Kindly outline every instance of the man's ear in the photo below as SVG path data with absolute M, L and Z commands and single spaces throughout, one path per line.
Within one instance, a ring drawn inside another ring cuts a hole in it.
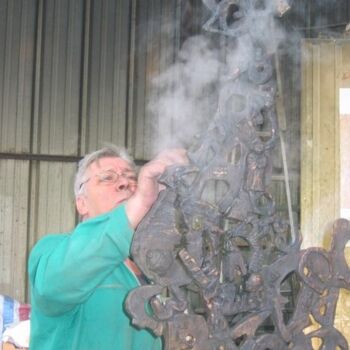
M 86 199 L 84 195 L 78 195 L 75 201 L 77 210 L 79 214 L 82 218 L 86 216 L 88 212 L 88 209 Z

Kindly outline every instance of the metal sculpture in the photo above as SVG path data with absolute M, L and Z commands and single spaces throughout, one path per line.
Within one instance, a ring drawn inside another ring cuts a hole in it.
M 188 152 L 190 165 L 169 167 L 159 181 L 167 187 L 136 231 L 132 247 L 132 256 L 151 284 L 135 288 L 128 296 L 126 306 L 134 325 L 152 330 L 157 336 L 163 336 L 166 350 L 243 350 L 284 349 L 303 350 L 312 349 L 312 338 L 320 339 L 324 350 L 349 349 L 344 336 L 333 327 L 336 304 L 340 288 L 350 289 L 350 272 L 344 256 L 345 243 L 350 239 L 350 223 L 342 219 L 335 222 L 332 245 L 329 251 L 320 248 L 300 249 L 301 237 L 291 238 L 289 223 L 276 214 L 275 204 L 266 184 L 271 172 L 271 154 L 277 139 L 277 122 L 275 108 L 275 94 L 276 90 L 272 60 L 261 41 L 255 41 L 250 11 L 265 11 L 261 1 L 202 0 L 212 12 L 212 18 L 204 25 L 205 29 L 235 37 L 247 34 L 254 46 L 254 58 L 247 66 L 225 82 L 220 94 L 217 113 L 208 129 Z M 286 304 L 291 301 L 283 295 L 282 286 L 293 276 L 300 286 L 296 294 L 296 303 L 290 312 L 286 313 Z M 319 328 L 305 335 L 304 330 L 309 326 L 311 317 L 317 322 Z M 276 9 L 281 16 L 289 5 L 285 2 L 277 0 Z

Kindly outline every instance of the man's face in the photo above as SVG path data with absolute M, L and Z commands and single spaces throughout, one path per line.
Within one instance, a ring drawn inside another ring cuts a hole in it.
M 87 170 L 82 186 L 82 193 L 77 197 L 76 202 L 77 210 L 84 220 L 102 214 L 111 210 L 127 199 L 131 197 L 136 190 L 137 186 L 136 179 L 136 175 L 131 165 L 126 160 L 115 157 L 105 157 L 91 164 Z

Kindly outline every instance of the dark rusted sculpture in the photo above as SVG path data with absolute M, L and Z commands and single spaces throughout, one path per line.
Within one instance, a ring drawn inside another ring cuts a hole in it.
M 136 231 L 132 247 L 134 260 L 152 284 L 136 288 L 127 296 L 126 307 L 136 326 L 150 329 L 157 335 L 164 337 L 165 349 L 170 350 L 240 350 L 286 349 L 303 350 L 312 349 L 311 338 L 320 338 L 324 350 L 349 349 L 344 336 L 333 326 L 337 301 L 340 288 L 350 289 L 350 272 L 344 256 L 345 245 L 350 238 L 350 223 L 342 219 L 335 222 L 330 252 L 320 248 L 300 249 L 301 237 L 291 239 L 289 223 L 277 215 L 274 202 L 266 184 L 271 172 L 271 153 L 277 138 L 277 124 L 275 108 L 275 82 L 272 62 L 261 41 L 255 41 L 250 12 L 261 15 L 262 1 L 202 0 L 214 14 L 205 25 L 206 29 L 235 37 L 247 34 L 254 46 L 254 57 L 247 67 L 226 82 L 220 93 L 217 114 L 208 129 L 188 152 L 190 165 L 170 167 L 159 181 L 167 187 Z M 300 287 L 295 293 L 296 301 L 295 306 L 282 292 L 283 285 L 293 277 Z M 319 325 L 318 329 L 308 334 L 302 331 L 310 325 L 310 315 Z M 284 1 L 276 1 L 276 9 L 281 16 L 289 5 Z M 288 303 L 291 310 L 285 311 Z

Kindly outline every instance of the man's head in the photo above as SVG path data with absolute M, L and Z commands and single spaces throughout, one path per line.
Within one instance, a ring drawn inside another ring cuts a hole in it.
M 75 179 L 74 189 L 76 201 L 77 210 L 83 220 L 102 214 L 111 210 L 132 196 L 137 187 L 135 166 L 132 160 L 124 149 L 111 145 L 89 154 L 84 157 L 79 163 L 78 170 Z

